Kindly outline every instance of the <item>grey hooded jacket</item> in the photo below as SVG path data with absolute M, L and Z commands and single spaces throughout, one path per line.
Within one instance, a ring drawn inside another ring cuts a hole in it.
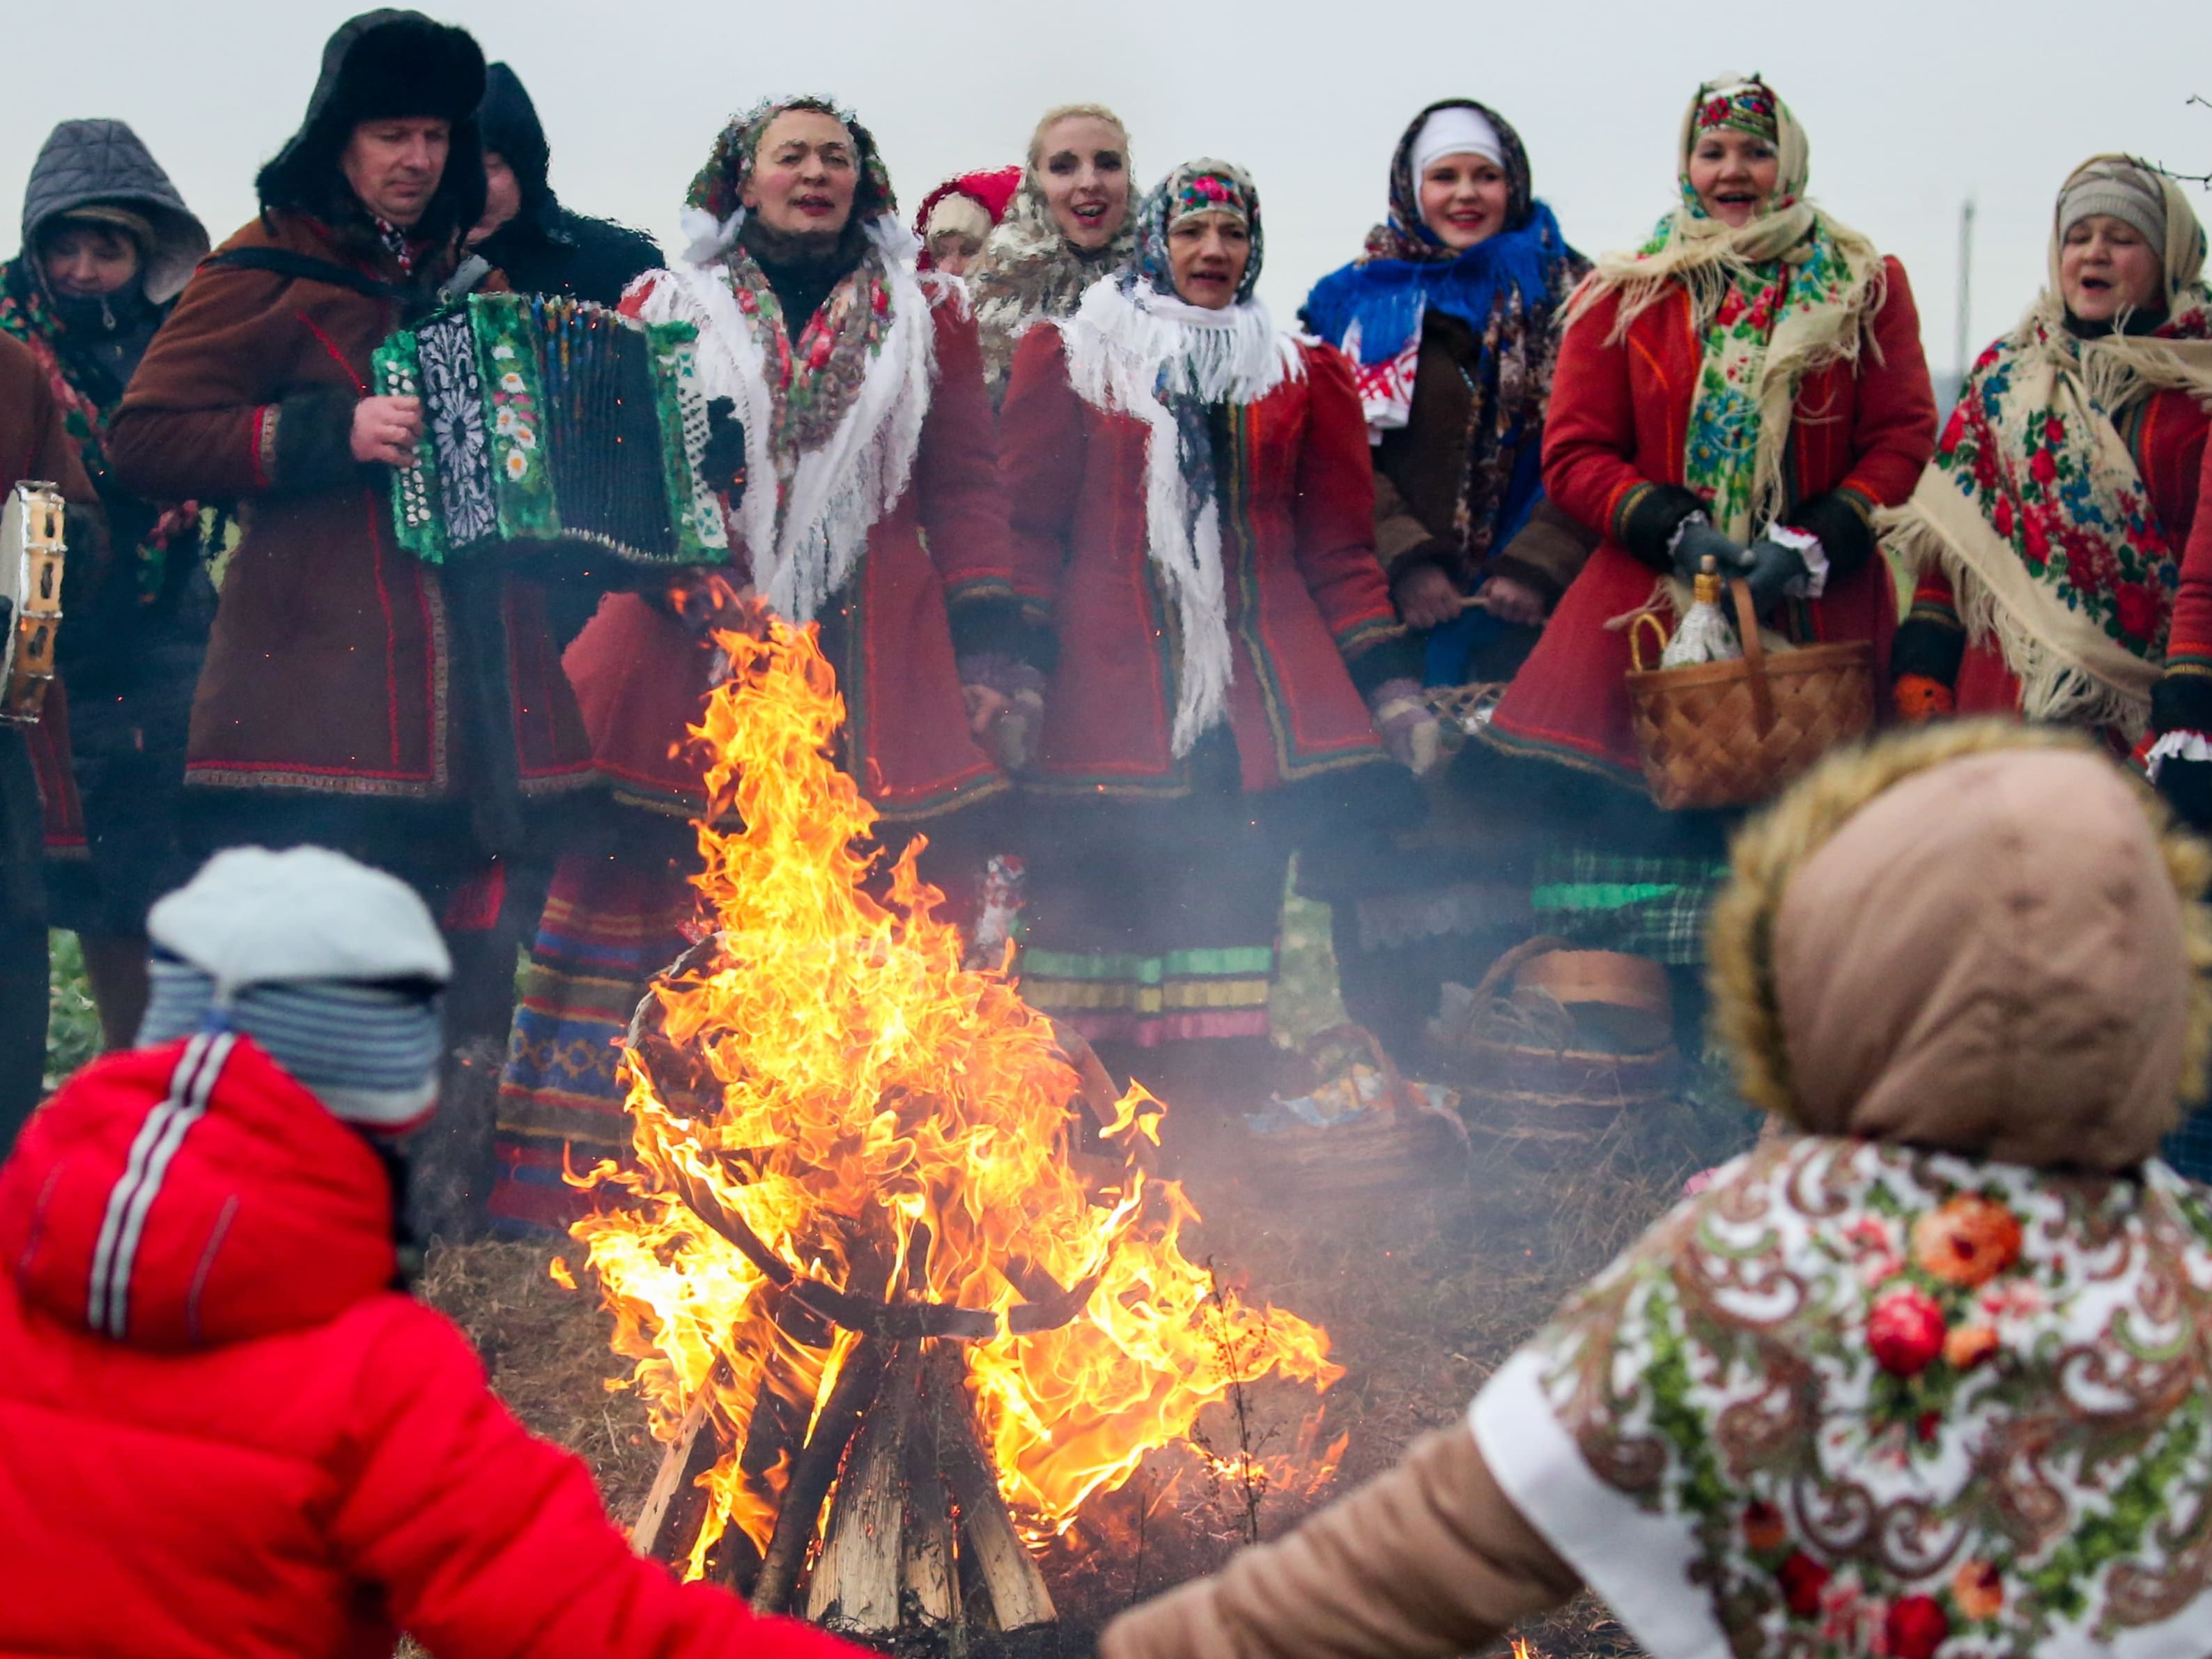
M 56 216 L 95 204 L 121 206 L 146 217 L 155 228 L 155 246 L 147 252 L 143 285 L 147 298 L 160 306 L 176 296 L 211 245 L 205 228 L 188 210 L 171 180 L 128 124 L 111 118 L 64 120 L 52 131 L 34 162 L 25 189 L 21 229 L 26 253 L 33 249 L 40 228 Z

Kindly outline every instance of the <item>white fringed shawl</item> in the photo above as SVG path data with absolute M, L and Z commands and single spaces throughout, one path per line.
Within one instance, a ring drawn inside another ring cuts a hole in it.
M 1071 386 L 1083 401 L 1100 410 L 1133 416 L 1146 426 L 1147 550 L 1176 607 L 1182 653 L 1172 748 L 1180 757 L 1224 717 L 1234 667 L 1227 624 L 1219 507 L 1211 497 L 1194 506 L 1169 395 L 1247 405 L 1304 373 L 1304 359 L 1297 341 L 1276 330 L 1265 307 L 1255 299 L 1218 311 L 1198 307 L 1139 284 L 1128 289 L 1109 276 L 1089 287 L 1075 315 L 1055 323 L 1062 333 Z
M 734 239 L 737 216 L 720 237 L 696 241 L 685 258 L 651 278 L 641 307 L 647 322 L 690 322 L 699 331 L 698 366 L 704 396 L 732 398 L 745 430 L 749 486 L 734 517 L 750 562 L 753 586 L 777 613 L 798 625 L 812 621 L 851 578 L 865 552 L 870 530 L 902 496 L 910 481 L 934 375 L 935 330 L 927 293 L 915 268 L 911 233 L 886 216 L 867 227 L 869 240 L 882 254 L 891 295 L 889 331 L 853 403 L 825 445 L 793 456 L 770 453 L 773 414 L 765 353 L 752 323 L 738 307 L 720 252 Z

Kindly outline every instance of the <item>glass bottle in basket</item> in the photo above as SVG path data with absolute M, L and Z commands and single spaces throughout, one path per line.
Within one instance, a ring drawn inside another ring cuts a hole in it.
M 1726 584 L 1713 557 L 1707 556 L 1694 580 L 1693 602 L 1662 651 L 1660 667 L 1669 669 L 1740 659 L 1744 652 L 1740 640 L 1723 608 Z

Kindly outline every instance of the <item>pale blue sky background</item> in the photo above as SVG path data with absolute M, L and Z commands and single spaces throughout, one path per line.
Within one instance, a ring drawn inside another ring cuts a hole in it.
M 1978 344 L 2009 325 L 2039 286 L 2052 195 L 2069 166 L 2098 149 L 2127 149 L 2185 172 L 2212 172 L 2212 110 L 2186 106 L 2192 92 L 2212 97 L 2212 9 L 2191 0 L 1993 3 L 1932 0 L 1714 8 L 1596 0 L 1573 4 L 1114 0 L 1103 4 L 846 0 L 835 5 L 455 0 L 430 6 L 514 64 L 534 94 L 553 142 L 555 185 L 578 208 L 627 220 L 670 240 L 681 192 L 726 114 L 768 92 L 826 91 L 853 105 L 877 133 L 908 210 L 946 173 L 1018 159 L 1036 115 L 1052 102 L 1095 99 L 1126 116 L 1141 179 L 1194 155 L 1221 155 L 1249 167 L 1263 191 L 1269 245 L 1263 295 L 1285 319 L 1315 276 L 1352 256 L 1382 206 L 1389 150 L 1415 109 L 1437 96 L 1472 95 L 1493 104 L 1522 131 L 1541 192 L 1587 252 L 1632 243 L 1671 200 L 1674 125 L 1695 83 L 1723 68 L 1762 71 L 1792 104 L 1812 138 L 1814 194 L 1905 261 L 1922 309 L 1932 367 L 1953 368 L 1959 204 L 1978 198 L 1972 331 Z M 108 0 L 40 9 L 35 59 L 17 52 L 0 110 L 0 227 L 17 223 L 22 177 L 50 125 L 68 116 L 115 115 L 134 124 L 219 240 L 252 213 L 251 174 L 298 122 L 326 33 L 355 7 L 319 0 L 275 4 L 244 0 Z

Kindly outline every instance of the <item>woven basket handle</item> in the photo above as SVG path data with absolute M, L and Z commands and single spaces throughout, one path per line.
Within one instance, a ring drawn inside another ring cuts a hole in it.
M 1643 658 L 1643 630 L 1647 627 L 1656 638 L 1658 648 L 1650 668 L 1659 666 L 1669 639 L 1668 629 L 1655 611 L 1645 610 L 1636 613 L 1630 620 L 1630 639 L 1632 667 L 1639 673 L 1650 672 Z
M 1748 583 L 1741 579 L 1730 579 L 1729 586 L 1734 603 L 1757 726 L 1762 735 L 1771 730 L 1774 721 L 1773 696 L 1767 673 L 1758 617 L 1753 609 Z

